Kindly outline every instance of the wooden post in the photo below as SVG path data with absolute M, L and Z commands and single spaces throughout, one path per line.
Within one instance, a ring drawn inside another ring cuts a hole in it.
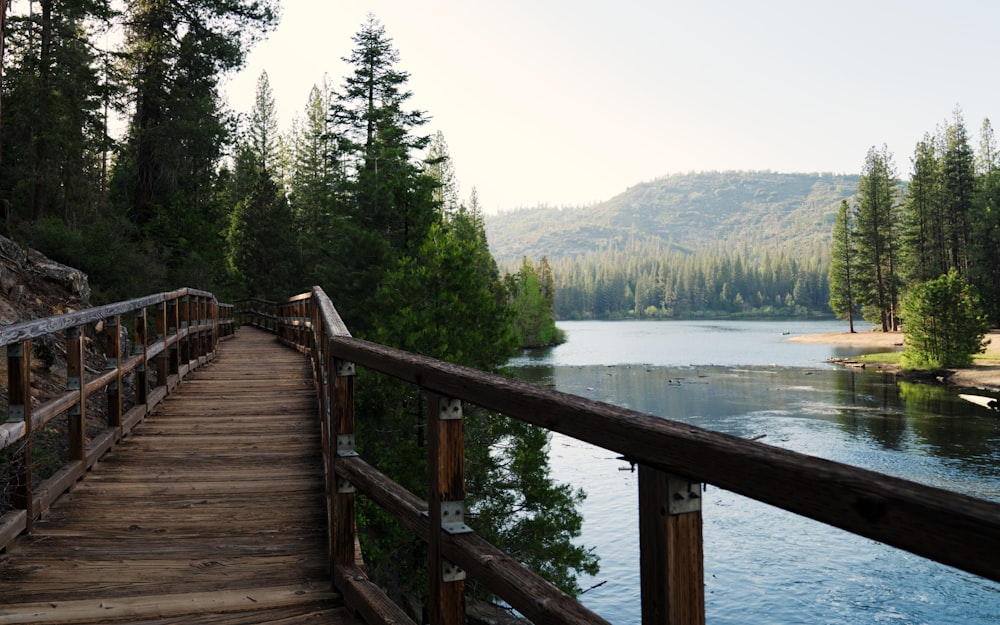
M 357 455 L 354 449 L 354 429 L 355 421 L 354 390 L 355 368 L 353 363 L 335 359 L 328 349 L 327 356 L 332 378 L 330 404 L 330 434 L 333 447 L 330 457 L 327 484 L 331 491 L 330 522 L 331 574 L 337 565 L 351 565 L 355 563 L 355 496 L 353 486 L 340 480 L 335 474 L 335 465 L 338 459 Z
M 134 319 L 133 346 L 133 355 L 139 355 L 143 358 L 135 370 L 135 405 L 141 405 L 147 403 L 148 393 L 148 379 L 147 368 L 148 364 L 147 351 L 147 313 L 145 307 L 136 311 Z
M 180 298 L 178 306 L 178 333 L 183 333 L 179 341 L 178 357 L 180 366 L 189 365 L 191 358 L 190 333 L 190 298 L 187 294 Z
M 705 625 L 703 552 L 701 502 L 702 493 L 701 484 L 682 477 L 667 474 L 640 464 L 638 479 L 642 625 Z
M 178 301 L 175 297 L 166 302 L 167 336 L 176 336 L 178 331 L 179 324 Z M 167 375 L 175 375 L 179 373 L 180 357 L 180 346 L 176 341 L 172 348 L 168 350 L 167 361 Z
M 431 625 L 459 625 L 464 623 L 464 571 L 441 557 L 441 532 L 461 533 L 469 531 L 464 522 L 465 477 L 464 472 L 464 420 L 461 401 L 429 393 L 427 401 L 429 432 L 428 462 L 429 490 L 429 616 Z
M 118 428 L 120 439 L 122 422 L 123 404 L 122 389 L 120 368 L 121 352 L 120 327 L 120 316 L 115 316 L 105 320 L 103 333 L 106 359 L 106 370 L 116 370 L 117 374 L 115 378 L 107 387 L 107 422 L 109 427 Z
M 30 363 L 31 341 L 27 340 L 22 342 L 8 345 L 6 349 L 8 372 L 8 402 L 7 421 L 11 423 L 24 422 L 24 443 L 22 457 L 17 468 L 18 482 L 11 495 L 12 508 L 26 510 L 26 530 L 31 531 L 34 518 L 33 497 L 32 448 L 30 375 Z
M 167 307 L 165 302 L 160 302 L 156 308 L 156 327 L 157 341 L 164 341 L 164 349 L 161 351 L 156 360 L 156 387 L 167 386 L 169 371 L 169 351 L 166 346 L 166 342 L 168 331 L 168 322 Z
M 78 401 L 68 412 L 68 439 L 69 445 L 68 456 L 71 461 L 86 461 L 86 402 L 83 360 L 83 337 L 80 327 L 74 327 L 67 330 L 67 390 L 79 392 Z

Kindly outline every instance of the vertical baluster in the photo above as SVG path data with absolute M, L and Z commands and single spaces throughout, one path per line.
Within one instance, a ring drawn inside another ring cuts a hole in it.
M 331 493 L 332 500 L 330 526 L 331 536 L 330 540 L 332 564 L 334 567 L 339 564 L 349 565 L 355 562 L 354 528 L 355 506 L 354 487 L 336 477 L 335 466 L 338 458 L 357 456 L 354 447 L 354 431 L 355 421 L 354 390 L 355 368 L 353 363 L 335 359 L 330 352 L 328 346 L 329 364 L 333 378 L 331 398 L 330 430 L 335 448 L 330 456 L 332 466 L 328 469 L 327 485 L 335 485 L 335 492 Z
M 645 466 L 640 465 L 638 479 L 642 625 L 701 625 L 705 624 L 704 577 L 701 502 L 702 491 L 701 484 Z
M 123 403 L 120 364 L 121 351 L 120 328 L 120 316 L 114 316 L 105 321 L 103 333 L 106 361 L 106 370 L 116 370 L 116 377 L 107 387 L 106 395 L 107 401 L 107 422 L 109 427 L 118 428 L 120 439 L 122 421 Z
M 440 625 L 458 625 L 464 622 L 464 572 L 441 556 L 441 532 L 458 533 L 469 531 L 464 522 L 465 479 L 464 474 L 464 419 L 460 401 L 429 393 L 427 403 L 429 430 L 428 464 L 429 484 L 429 581 L 430 601 L 429 610 L 430 622 Z
M 179 366 L 182 367 L 190 364 L 191 357 L 190 340 L 190 298 L 187 294 L 180 298 L 178 306 L 178 325 L 179 343 L 178 352 Z
M 31 531 L 34 516 L 33 497 L 32 448 L 30 373 L 30 363 L 31 341 L 27 340 L 22 342 L 7 345 L 8 387 L 8 405 L 7 422 L 24 422 L 23 450 L 20 463 L 17 467 L 18 484 L 11 494 L 11 504 L 14 508 L 26 511 L 26 530 Z
M 169 351 L 166 345 L 168 322 L 167 307 L 165 301 L 156 305 L 156 338 L 157 342 L 164 341 L 164 348 L 156 358 L 156 387 L 166 386 L 169 372 Z
M 142 405 L 147 403 L 148 395 L 148 379 L 147 368 L 148 364 L 147 349 L 147 313 L 145 307 L 136 311 L 134 319 L 133 346 L 133 355 L 141 356 L 141 360 L 135 370 L 135 405 Z
M 172 337 L 177 338 L 178 328 L 179 322 L 178 301 L 175 297 L 166 302 L 167 338 Z M 168 375 L 175 375 L 179 373 L 180 357 L 180 347 L 179 343 L 176 339 L 167 352 Z
M 83 350 L 83 337 L 80 327 L 74 327 L 67 330 L 67 390 L 79 392 L 78 401 L 68 412 L 68 434 L 69 448 L 68 453 L 70 461 L 86 461 L 86 407 Z

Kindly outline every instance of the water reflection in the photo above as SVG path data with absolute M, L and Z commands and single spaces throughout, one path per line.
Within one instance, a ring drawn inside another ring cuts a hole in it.
M 939 385 L 899 382 L 894 375 L 851 369 L 806 369 L 794 367 L 661 367 L 634 365 L 559 367 L 538 365 L 516 368 L 516 377 L 544 386 L 746 438 L 764 437 L 764 442 L 944 487 L 962 471 L 972 471 L 982 478 L 1000 479 L 1000 419 L 958 398 L 956 392 Z M 932 465 L 921 459 L 930 456 L 955 462 Z
M 891 375 L 815 364 L 819 351 L 789 351 L 771 324 L 742 324 L 597 324 L 570 326 L 571 346 L 553 349 L 548 356 L 517 361 L 516 376 L 541 385 L 746 438 L 760 438 L 761 442 L 1000 502 L 1000 419 L 958 398 L 957 393 L 938 385 L 901 382 Z M 705 498 L 705 584 L 708 622 L 718 625 L 750 622 L 847 624 L 876 622 L 994 624 L 1000 607 L 1000 585 L 719 489 L 709 488 Z M 595 588 L 582 597 L 584 603 L 617 624 L 639 623 L 638 539 L 635 524 L 635 476 L 610 452 L 559 435 L 553 437 L 552 466 L 555 478 L 585 488 L 583 544 L 595 547 L 602 561 L 599 577 L 581 580 L 581 585 Z M 778 362 L 789 366 L 744 365 L 748 362 Z M 723 345 L 713 345 L 711 335 L 724 336 Z M 682 365 L 691 362 L 715 362 L 723 365 Z M 842 355 L 857 354 L 853 348 L 844 348 Z

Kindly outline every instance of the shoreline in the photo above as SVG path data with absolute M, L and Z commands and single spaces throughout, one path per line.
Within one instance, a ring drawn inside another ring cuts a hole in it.
M 945 374 L 937 376 L 938 380 L 952 387 L 1000 392 L 1000 330 L 993 330 L 987 336 L 990 342 L 986 348 L 985 359 L 981 356 L 975 365 L 963 368 L 945 370 Z M 903 335 L 900 331 L 887 333 L 870 331 L 853 333 L 841 332 L 793 336 L 785 340 L 792 342 L 838 345 L 852 345 L 870 348 L 874 350 L 895 351 L 903 345 Z M 899 372 L 900 368 L 895 365 L 880 365 L 882 371 Z M 839 364 L 847 364 L 843 360 Z

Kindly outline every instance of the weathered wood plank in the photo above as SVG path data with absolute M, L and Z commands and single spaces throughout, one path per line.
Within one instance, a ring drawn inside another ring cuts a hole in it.
M 198 592 L 111 599 L 103 598 L 80 600 L 39 602 L 10 607 L 0 606 L 0 624 L 18 624 L 104 622 L 126 619 L 145 619 L 200 615 L 204 612 L 255 611 L 295 605 L 318 604 L 329 604 L 337 600 L 337 595 L 324 584 L 307 584 L 301 585 L 254 588 L 228 592 Z
M 355 623 L 338 593 L 332 591 L 328 553 L 324 477 L 320 430 L 308 361 L 261 332 L 243 329 L 238 339 L 227 341 L 217 359 L 195 373 L 148 416 L 35 524 L 36 533 L 18 538 L 0 558 L 0 622 L 189 622 L 194 614 L 204 623 L 303 622 L 305 616 L 329 618 L 321 622 Z M 212 395 L 213 385 L 227 390 L 216 399 Z M 15 518 L 5 519 L 12 528 L 20 525 Z

